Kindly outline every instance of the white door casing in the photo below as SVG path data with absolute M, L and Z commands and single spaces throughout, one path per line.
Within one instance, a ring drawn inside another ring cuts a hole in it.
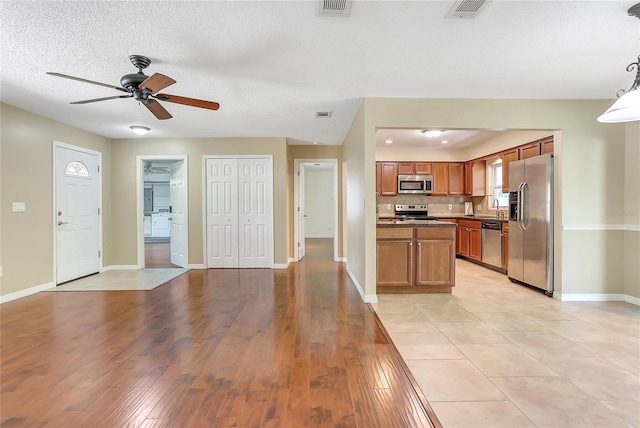
M 187 267 L 185 238 L 186 222 L 186 215 L 185 215 L 187 199 L 186 188 L 185 184 L 186 178 L 186 166 L 184 161 L 176 161 L 171 166 L 170 191 L 170 226 L 171 230 L 170 247 L 170 257 L 171 263 L 184 268 Z
M 180 203 L 176 200 L 171 203 L 171 188 L 169 188 L 169 204 L 175 203 L 183 207 L 182 211 L 184 220 L 183 226 L 172 229 L 171 225 L 167 226 L 167 236 L 170 236 L 171 246 L 174 240 L 178 240 L 183 260 L 183 264 L 173 263 L 188 269 L 189 258 L 188 253 L 188 220 L 189 216 L 188 209 L 188 155 L 136 155 L 137 205 L 137 268 L 141 269 L 145 268 L 144 211 L 144 165 L 145 161 L 160 161 L 171 165 L 181 163 L 180 169 L 184 171 L 180 173 L 181 177 L 183 191 L 174 194 L 174 199 L 180 198 Z
M 305 243 L 306 241 L 306 222 L 305 199 L 305 168 L 303 164 L 300 164 L 297 172 L 298 178 L 298 204 L 297 208 L 298 218 L 298 240 L 297 244 L 298 254 L 298 261 L 304 258 L 306 251 Z
M 271 268 L 273 264 L 273 175 L 271 158 L 237 158 L 205 158 L 205 171 L 206 225 L 205 225 L 207 261 L 207 268 Z
M 55 253 L 56 267 L 55 282 L 58 284 L 91 274 L 99 272 L 101 267 L 100 243 L 99 198 L 100 190 L 99 167 L 100 161 L 98 153 L 82 149 L 56 143 L 54 164 L 55 178 Z

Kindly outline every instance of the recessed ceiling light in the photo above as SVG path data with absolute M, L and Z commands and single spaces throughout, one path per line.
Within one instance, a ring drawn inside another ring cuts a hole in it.
M 135 133 L 139 135 L 143 135 L 149 132 L 150 130 L 150 128 L 143 126 L 130 126 L 130 129 Z
M 441 135 L 442 135 L 443 131 L 439 130 L 423 130 L 422 132 L 426 137 L 431 138 L 435 138 Z
M 394 142 L 391 140 L 386 140 L 385 143 L 387 144 L 391 144 Z
M 318 145 L 320 143 L 316 142 L 311 143 L 314 145 Z
M 442 144 L 446 144 L 449 142 L 446 140 L 442 140 L 441 142 Z

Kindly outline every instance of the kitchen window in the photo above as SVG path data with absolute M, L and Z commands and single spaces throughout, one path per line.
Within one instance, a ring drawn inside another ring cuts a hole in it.
M 502 163 L 495 163 L 490 166 L 490 180 L 492 192 L 491 199 L 488 204 L 490 209 L 507 209 L 508 207 L 509 194 L 502 191 Z M 497 198 L 498 203 L 498 207 L 495 207 L 495 202 Z

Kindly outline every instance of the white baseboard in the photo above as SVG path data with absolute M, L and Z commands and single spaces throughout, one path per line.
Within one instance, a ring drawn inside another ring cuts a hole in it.
M 557 298 L 558 300 L 572 302 L 587 301 L 591 302 L 598 301 L 623 301 L 634 304 L 640 306 L 640 298 L 628 295 L 622 294 L 563 294 L 554 292 L 554 298 Z
M 626 294 L 624 299 L 626 303 L 627 302 L 633 304 L 637 306 L 640 306 L 640 298 L 632 296 L 627 295 Z
M 45 291 L 52 288 L 55 288 L 55 284 L 52 282 L 33 287 L 23 290 L 8 294 L 0 297 L 0 304 L 4 303 L 38 293 L 38 292 Z
M 187 268 L 188 269 L 206 269 L 204 265 L 205 264 L 189 264 Z
M 289 262 L 287 263 L 277 263 L 273 265 L 273 269 L 282 269 L 286 270 L 288 268 Z
M 139 269 L 137 265 L 110 265 L 102 268 L 100 272 L 106 272 L 112 270 L 137 270 Z
M 347 261 L 346 257 L 337 257 L 335 261 L 338 262 L 347 263 Z
M 354 283 L 362 299 L 365 303 L 378 303 L 377 296 L 376 294 L 370 295 L 365 294 L 362 288 L 350 269 L 348 265 L 347 264 L 346 269 L 346 270 L 349 276 Z

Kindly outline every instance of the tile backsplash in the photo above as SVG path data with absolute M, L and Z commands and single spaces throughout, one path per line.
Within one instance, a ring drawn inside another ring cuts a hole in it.
M 410 195 L 400 195 L 396 196 L 378 196 L 377 199 L 379 213 L 381 216 L 394 214 L 394 204 L 428 204 L 429 215 L 464 215 L 464 202 L 473 202 L 474 206 L 474 211 L 478 215 L 477 206 L 481 207 L 480 213 L 488 214 L 489 212 L 487 208 L 486 197 L 452 196 L 432 196 Z M 448 205 L 453 205 L 450 211 Z

